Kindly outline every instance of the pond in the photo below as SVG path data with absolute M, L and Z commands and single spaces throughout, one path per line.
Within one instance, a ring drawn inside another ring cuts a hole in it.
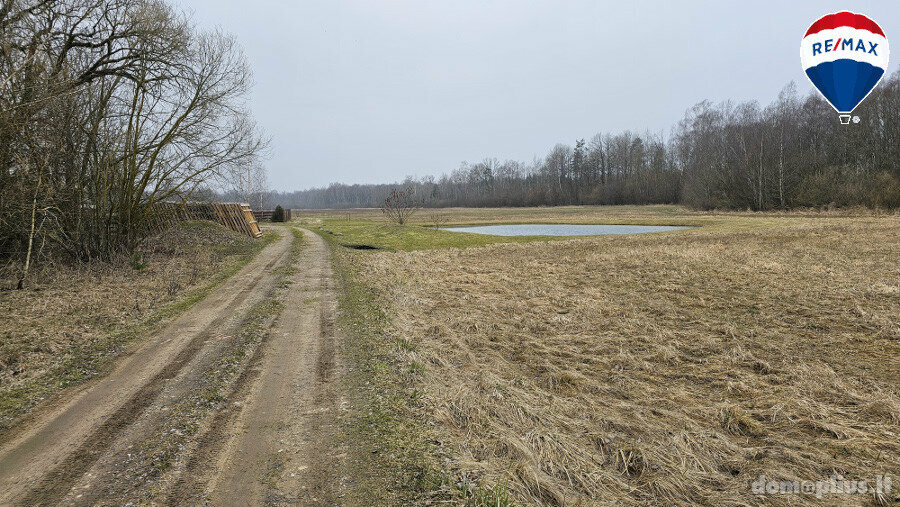
M 471 226 L 457 227 L 447 227 L 443 229 L 448 231 L 503 236 L 582 236 L 631 234 L 660 232 L 687 229 L 692 227 L 680 226 L 617 225 L 556 224 L 507 224 L 505 225 Z

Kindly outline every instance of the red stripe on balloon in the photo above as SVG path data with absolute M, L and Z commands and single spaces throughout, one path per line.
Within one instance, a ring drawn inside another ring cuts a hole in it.
M 817 33 L 824 30 L 833 29 L 846 26 L 857 29 L 863 29 L 884 37 L 885 35 L 879 25 L 869 18 L 863 15 L 850 12 L 838 12 L 840 13 L 830 14 L 825 16 L 813 23 L 804 36 L 807 36 Z

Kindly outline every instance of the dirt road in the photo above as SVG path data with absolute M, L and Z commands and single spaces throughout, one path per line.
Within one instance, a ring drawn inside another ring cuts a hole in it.
M 110 375 L 85 386 L 55 406 L 46 409 L 0 445 L 0 505 L 125 503 L 130 501 L 174 504 L 205 502 L 221 505 L 336 503 L 338 499 L 341 451 L 333 446 L 339 397 L 335 375 L 336 354 L 332 329 L 335 301 L 328 251 L 322 239 L 307 230 L 304 235 L 304 247 L 286 289 L 279 287 L 285 281 L 277 269 L 290 262 L 293 237 L 286 229 L 279 229 L 280 237 L 245 268 L 118 363 Z M 224 364 L 234 355 L 235 339 L 252 307 L 270 297 L 281 297 L 284 309 L 247 360 L 239 363 L 241 370 L 213 411 L 192 411 L 189 401 L 204 395 L 207 384 L 218 381 Z
M 264 503 L 290 503 L 335 505 L 338 487 L 340 450 L 333 447 L 336 413 L 339 407 L 338 392 L 334 376 L 336 358 L 333 335 L 336 302 L 327 247 L 319 236 L 306 231 L 305 238 L 307 242 L 285 303 L 285 310 L 266 347 L 259 377 L 251 390 L 233 427 L 209 488 L 212 504 L 252 505 Z

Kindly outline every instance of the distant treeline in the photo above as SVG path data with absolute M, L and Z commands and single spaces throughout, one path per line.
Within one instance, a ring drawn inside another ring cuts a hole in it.
M 574 146 L 558 144 L 544 158 L 529 162 L 489 159 L 474 164 L 466 163 L 439 178 L 427 177 L 393 184 L 359 185 L 332 184 L 328 187 L 270 195 L 271 202 L 294 208 L 346 208 L 379 206 L 392 189 L 409 185 L 426 206 L 523 206 L 581 204 L 637 204 L 682 203 L 698 208 L 724 208 L 765 210 L 804 206 L 841 206 L 900 207 L 900 72 L 886 79 L 855 112 L 859 124 L 840 125 L 837 113 L 815 93 L 801 99 L 792 83 L 785 87 L 773 103 L 763 108 L 756 102 L 714 104 L 706 100 L 689 109 L 667 137 L 648 133 L 600 134 L 576 141 Z

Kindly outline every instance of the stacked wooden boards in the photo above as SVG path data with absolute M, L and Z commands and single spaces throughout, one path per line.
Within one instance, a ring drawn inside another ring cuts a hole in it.
M 259 228 L 258 223 L 254 216 L 249 204 L 241 204 L 241 210 L 244 218 L 243 222 L 247 225 L 249 229 L 248 233 L 255 238 L 258 238 L 262 236 L 262 234 Z
M 156 218 L 154 228 L 162 230 L 178 221 L 189 220 L 208 220 L 218 223 L 235 231 L 243 233 L 254 238 L 258 238 L 262 236 L 257 222 L 249 205 L 241 203 L 159 203 L 154 206 Z
M 250 206 L 248 204 L 228 203 L 209 203 L 215 216 L 214 221 L 215 221 L 238 232 L 242 232 L 252 237 L 257 238 L 262 236 L 258 223 L 253 216 Z

